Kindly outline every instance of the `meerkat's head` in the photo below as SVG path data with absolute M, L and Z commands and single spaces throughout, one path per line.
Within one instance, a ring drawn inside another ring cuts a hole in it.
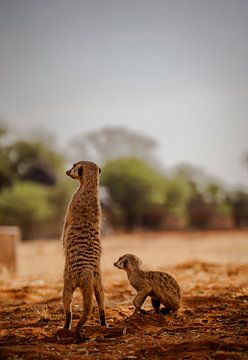
M 66 171 L 66 175 L 67 175 L 73 179 L 75 179 L 81 181 L 85 175 L 94 175 L 98 176 L 101 172 L 101 170 L 95 163 L 88 161 L 80 161 L 74 164 L 73 164 L 72 168 Z
M 127 271 L 128 270 L 132 271 L 133 270 L 141 267 L 142 263 L 140 259 L 136 256 L 131 254 L 125 254 L 119 258 L 117 262 L 114 263 L 114 266 L 118 267 L 116 268 L 122 269 Z

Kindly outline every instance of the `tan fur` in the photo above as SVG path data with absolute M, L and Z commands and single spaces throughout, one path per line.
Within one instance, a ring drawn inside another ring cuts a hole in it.
M 152 305 L 156 313 L 160 313 L 160 304 L 163 304 L 165 308 L 161 309 L 161 313 L 172 313 L 179 309 L 181 302 L 181 293 L 179 285 L 175 279 L 168 273 L 156 271 L 145 271 L 141 270 L 141 260 L 136 256 L 131 254 L 127 254 L 120 257 L 118 261 L 113 264 L 115 266 L 126 271 L 130 284 L 137 290 L 137 294 L 133 301 L 135 308 L 135 313 L 141 311 L 142 306 L 148 296 L 150 296 L 152 301 Z
M 72 316 L 71 307 L 73 293 L 78 286 L 83 293 L 83 314 L 77 325 L 76 330 L 77 336 L 80 337 L 80 330 L 90 315 L 92 306 L 92 296 L 94 291 L 98 306 L 101 325 L 106 325 L 104 307 L 104 293 L 101 279 L 100 262 L 101 251 L 100 236 L 100 213 L 99 190 L 99 177 L 100 169 L 96 164 L 86 161 L 81 161 L 73 165 L 73 167 L 65 173 L 72 178 L 78 180 L 80 183 L 79 187 L 72 197 L 67 210 L 62 237 L 65 256 L 63 303 L 66 317 L 64 327 L 66 329 L 70 329 Z

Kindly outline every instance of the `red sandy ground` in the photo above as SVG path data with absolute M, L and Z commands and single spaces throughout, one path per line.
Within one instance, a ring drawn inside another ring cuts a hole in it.
M 113 236 L 103 239 L 103 270 L 106 299 L 106 311 L 109 328 L 101 328 L 98 323 L 97 311 L 94 307 L 93 315 L 84 328 L 88 340 L 78 344 L 75 339 L 74 329 L 81 313 L 81 294 L 76 292 L 73 305 L 73 329 L 69 332 L 61 335 L 58 331 L 64 320 L 61 298 L 62 283 L 61 278 L 63 259 L 60 249 L 61 244 L 57 241 L 32 242 L 21 244 L 18 251 L 20 259 L 18 276 L 13 278 L 2 275 L 0 282 L 1 290 L 0 308 L 1 314 L 0 347 L 0 359 L 18 360 L 29 359 L 155 359 L 213 359 L 217 360 L 232 359 L 248 359 L 248 267 L 247 263 L 248 233 L 230 233 L 220 233 L 166 234 L 146 234 Z M 145 306 L 149 313 L 132 316 L 132 299 L 135 293 L 128 283 L 124 272 L 114 269 L 111 262 L 126 252 L 133 252 L 145 260 L 146 268 L 155 268 L 168 271 L 175 276 L 181 285 L 183 292 L 183 305 L 177 316 L 154 315 L 148 299 Z M 185 252 L 188 247 L 192 248 L 185 262 Z M 162 256 L 168 260 L 162 265 Z M 45 264 L 47 272 L 40 265 Z M 165 266 L 168 262 L 171 267 Z

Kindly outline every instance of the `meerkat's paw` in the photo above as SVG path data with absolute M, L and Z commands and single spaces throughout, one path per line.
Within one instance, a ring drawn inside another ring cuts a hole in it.
M 108 327 L 107 328 L 109 327 L 107 321 L 106 323 L 105 315 L 102 315 L 101 313 L 100 318 L 100 325 L 104 327 Z
M 109 324 L 105 321 L 105 323 L 101 323 L 102 328 L 103 327 L 110 328 Z
M 105 322 L 100 321 L 100 326 L 102 327 L 109 328 L 109 324 L 105 321 Z

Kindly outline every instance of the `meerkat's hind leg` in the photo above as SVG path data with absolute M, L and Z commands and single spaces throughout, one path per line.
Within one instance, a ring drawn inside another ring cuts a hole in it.
M 104 294 L 103 287 L 102 283 L 101 276 L 100 272 L 96 272 L 95 274 L 94 272 L 94 291 L 97 303 L 98 304 L 99 316 L 101 326 L 107 326 L 105 315 L 104 302 Z
M 79 287 L 82 293 L 83 297 L 83 313 L 81 318 L 78 322 L 76 326 L 76 335 L 77 339 L 81 341 L 85 341 L 86 339 L 85 335 L 83 334 L 82 336 L 82 328 L 85 323 L 89 317 L 91 313 L 92 307 L 93 284 L 93 272 L 89 270 L 90 271 L 85 271 L 80 280 L 80 282 Z
M 151 300 L 152 306 L 155 311 L 156 314 L 159 314 L 160 312 L 160 300 L 156 298 L 152 297 Z
M 72 314 L 71 306 L 74 290 L 75 290 L 71 285 L 69 281 L 65 279 L 64 284 L 62 299 L 63 297 L 63 303 L 65 315 L 64 329 L 69 329 L 71 328 Z

